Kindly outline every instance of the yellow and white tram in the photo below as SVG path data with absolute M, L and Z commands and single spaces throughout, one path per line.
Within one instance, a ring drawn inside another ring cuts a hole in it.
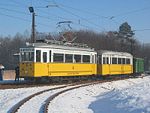
M 20 51 L 20 77 L 27 78 L 32 77 L 36 78 L 37 77 L 44 77 L 63 76 L 79 76 L 96 75 L 97 73 L 97 53 L 94 49 L 86 47 L 80 47 L 76 45 L 73 46 L 69 44 L 64 44 L 44 43 L 34 43 L 29 45 L 25 48 L 21 48 Z
M 26 47 L 20 49 L 20 77 L 23 78 L 28 78 L 49 77 L 67 77 L 86 76 L 99 75 L 103 76 L 110 75 L 117 75 L 132 74 L 133 72 L 133 56 L 129 53 L 122 52 L 106 51 L 96 51 L 92 48 L 87 47 L 84 45 L 75 44 L 63 43 L 58 42 L 56 43 L 49 41 L 50 42 L 42 43 L 36 43 L 30 44 Z
M 102 50 L 97 52 L 98 56 L 97 70 L 97 74 L 100 75 L 120 75 L 129 74 L 133 73 L 133 57 L 130 53 L 122 52 L 106 51 L 103 50 L 102 52 Z

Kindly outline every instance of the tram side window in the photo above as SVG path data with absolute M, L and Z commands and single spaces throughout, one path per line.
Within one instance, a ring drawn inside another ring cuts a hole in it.
M 109 64 L 109 59 L 110 58 L 106 57 L 106 63 Z
M 126 60 L 126 64 L 130 64 L 130 59 L 128 57 Z
M 28 61 L 29 55 L 29 53 L 28 52 L 24 52 L 22 56 L 22 61 Z
M 106 64 L 105 57 L 103 57 L 103 64 Z
M 29 52 L 29 61 L 34 61 L 34 52 Z
M 23 52 L 22 51 L 21 56 L 22 61 L 34 61 L 34 52 Z
M 23 52 L 21 52 L 21 61 L 24 61 L 25 58 L 23 57 L 25 57 Z
M 107 57 L 103 57 L 103 64 L 109 64 L 109 58 Z
M 43 52 L 43 62 L 47 62 L 47 52 Z
M 122 58 L 122 64 L 126 64 L 125 59 L 126 58 Z
M 65 54 L 65 62 L 68 63 L 72 63 L 73 61 L 73 55 L 71 54 Z
M 75 63 L 81 63 L 81 55 L 74 55 L 74 59 Z
M 41 62 L 41 50 L 36 50 L 36 62 Z
M 118 64 L 122 64 L 121 59 L 122 58 L 118 58 Z
M 83 55 L 83 62 L 86 63 L 90 63 L 90 56 L 88 55 Z
M 112 64 L 117 64 L 117 58 L 112 58 Z
M 54 58 L 54 62 L 63 62 L 64 58 L 64 54 L 56 53 L 54 53 L 53 60 Z

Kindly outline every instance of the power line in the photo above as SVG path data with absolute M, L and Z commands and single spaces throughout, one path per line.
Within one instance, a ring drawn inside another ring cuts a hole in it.
M 63 6 L 63 7 L 75 10 L 79 12 L 81 12 L 85 13 L 99 17 L 107 19 L 110 17 L 103 16 L 92 12 L 81 9 L 79 9 L 69 6 L 62 4 L 59 3 L 59 5 Z
M 30 14 L 23 12 L 15 10 L 4 8 L 0 7 L 0 9 L 11 12 L 13 12 L 21 14 L 30 15 Z M 29 20 L 22 18 L 14 16 L 13 16 L 6 14 L 1 14 L 8 17 L 15 18 L 21 20 L 29 21 Z M 35 15 L 41 18 L 49 20 L 56 21 L 56 19 L 53 19 L 45 16 L 37 15 Z M 43 25 L 49 27 L 48 25 L 40 23 L 40 25 Z M 55 14 L 55 16 L 56 16 L 56 15 Z M 60 18 L 60 17 L 59 16 L 59 18 Z M 63 18 L 63 17 L 62 16 L 62 18 Z M 38 25 L 38 22 L 37 23 Z
M 37 8 L 36 7 L 37 10 L 42 11 L 42 13 L 44 13 L 48 15 L 52 15 L 61 19 L 63 19 L 67 20 L 69 19 L 59 16 L 58 16 L 54 14 L 44 11 L 40 9 L 40 10 Z M 56 20 L 55 18 L 54 20 Z M 48 18 L 49 18 L 49 17 L 48 16 Z
M 149 31 L 150 29 L 150 28 L 146 28 L 148 29 L 137 29 L 133 30 L 134 32 L 139 31 Z
M 28 7 L 28 5 L 21 3 L 23 2 L 18 2 L 14 0 L 10 0 L 12 3 L 23 6 Z
M 23 12 L 15 10 L 4 8 L 0 7 L 0 9 L 11 12 L 14 12 L 20 14 L 30 15 L 30 14 Z M 48 17 L 37 15 L 35 15 L 41 18 L 47 19 L 51 20 L 56 21 L 56 19 L 52 19 Z M 5 15 L 7 15 L 6 13 Z
M 28 22 L 31 22 L 31 20 L 22 18 L 20 17 L 10 15 L 6 14 L 0 12 L 1 15 L 9 17 L 15 19 Z M 39 25 L 41 25 L 49 28 L 51 26 L 38 22 L 36 23 Z
M 24 12 L 11 9 L 7 9 L 7 8 L 0 7 L 0 9 L 12 12 L 15 12 L 20 14 L 31 15 L 29 14 Z
M 102 19 L 107 19 L 105 20 L 111 21 L 115 24 L 117 25 L 120 23 L 116 22 L 118 21 L 112 20 L 110 16 L 103 16 L 96 13 L 91 12 L 86 10 L 80 9 L 75 8 L 70 6 L 59 3 L 56 3 L 55 0 L 52 0 L 52 1 L 54 4 L 58 4 L 58 6 L 60 6 L 74 10 L 80 12 L 92 15 Z M 46 0 L 43 1 L 46 1 L 48 3 L 51 1 Z M 105 29 L 104 27 L 103 29 Z M 99 26 L 99 25 L 98 24 L 98 26 Z
M 71 9 L 76 10 L 76 11 L 85 13 L 99 17 L 113 22 L 114 23 L 118 25 L 118 22 L 109 18 L 112 18 L 109 16 L 103 16 L 96 13 L 91 12 L 86 10 L 74 8 L 74 7 L 69 6 L 59 3 L 60 6 Z M 54 0 L 52 1 L 56 4 L 57 4 Z
M 5 6 L 18 7 L 22 7 L 20 5 L 14 4 L 16 5 L 12 4 L 0 3 L 0 5 Z
M 63 20 L 72 20 L 72 19 L 65 18 L 57 15 L 59 15 L 51 14 L 51 13 L 42 10 L 42 13 L 48 14 L 48 15 L 50 14 L 50 15 L 52 15 L 58 18 L 63 19 Z M 85 27 L 85 28 L 92 28 L 86 25 L 84 25 L 78 22 L 73 21 L 73 24 L 76 24 L 76 25 L 82 26 L 82 27 Z M 54 20 L 48 17 L 45 16 L 40 16 L 41 17 L 46 19 L 50 19 L 50 20 L 56 21 L 56 19 L 54 19 Z M 38 11 L 39 9 L 37 8 Z M 79 21 L 79 20 L 76 20 Z M 40 10 L 41 11 L 41 10 Z M 39 16 L 39 15 L 38 16 Z
M 57 5 L 59 6 L 56 8 L 60 8 L 59 9 L 64 11 L 65 12 L 77 17 L 79 18 L 81 18 L 77 20 L 81 20 L 81 19 L 93 25 L 97 27 L 98 28 L 100 28 L 104 30 L 104 28 L 98 25 L 93 22 L 88 20 L 88 19 L 82 17 L 74 13 L 69 10 L 67 10 L 64 8 L 63 7 L 65 6 L 59 3 L 57 3 L 53 0 L 51 1 L 47 0 L 43 0 L 48 3 L 51 2 L 52 2 Z M 71 9 L 78 10 L 79 11 L 78 9 L 74 8 Z M 85 10 L 85 12 L 89 14 L 89 12 L 86 12 Z M 103 16 L 103 18 L 107 18 L 105 17 Z M 68 7 L 69 7 L 69 6 L 68 5 Z M 71 8 L 71 7 L 70 6 L 70 8 Z M 80 11 L 80 12 L 81 12 L 82 11 Z
M 149 7 L 141 8 L 142 9 L 133 10 L 131 11 L 118 14 L 119 15 L 111 16 L 110 19 L 112 19 L 120 16 L 129 15 L 130 14 L 139 12 L 150 9 L 150 5 Z
M 72 15 L 82 19 L 82 20 L 86 21 L 91 24 L 96 26 L 98 28 L 105 29 L 96 24 L 92 22 L 87 19 L 73 13 L 72 12 L 65 9 L 61 7 L 57 7 L 59 8 L 65 12 L 66 12 Z
M 15 10 L 4 8 L 0 7 L 0 9 L 7 11 L 13 12 L 21 14 L 29 15 L 31 14 L 27 13 Z M 53 20 L 55 20 L 44 16 L 36 15 L 37 16 L 41 18 L 49 19 Z
M 86 10 L 80 9 L 75 8 L 70 6 L 59 3 L 57 3 L 53 0 L 52 1 L 54 4 L 58 4 L 58 6 L 60 6 L 71 9 L 76 11 L 81 12 L 92 15 L 99 17 L 108 19 L 110 17 L 100 15 Z M 51 1 L 46 0 L 43 0 L 49 2 Z
M 38 17 L 49 20 L 54 21 L 56 21 L 56 19 L 53 19 L 46 16 L 36 15 Z
M 0 13 L 1 15 L 9 17 L 14 19 L 23 20 L 21 21 L 31 22 L 31 20 L 19 17 L 11 15 L 5 14 L 7 13 L 3 14 L 5 13 Z M 29 15 L 31 15 L 25 12 L 15 10 L 6 8 L 0 7 L 0 9 L 11 12 L 13 12 L 21 14 Z M 51 20 L 56 21 L 56 19 L 52 19 L 48 17 L 39 15 L 37 15 L 38 17 Z M 82 23 L 73 22 L 74 24 L 79 25 L 84 27 L 89 28 L 89 26 L 81 24 Z M 37 22 L 37 24 L 48 27 L 51 27 L 47 25 L 42 23 Z M 62 19 L 69 20 L 65 18 L 60 16 L 54 15 L 57 17 Z M 17 5 L 21 3 L 15 2 L 16 5 L 17 3 Z M 22 3 L 21 5 L 23 5 Z M 13 1 L 14 1 L 15 0 L 13 0 Z M 48 14 L 48 13 L 47 12 L 47 14 Z
M 0 12 L 1 15 L 5 16 L 16 19 L 28 22 L 32 22 L 30 20 L 19 17 L 13 16 L 12 15 L 4 14 Z
M 72 9 L 77 11 L 86 13 L 97 16 L 103 18 L 110 20 L 116 24 L 118 25 L 118 22 L 113 19 L 114 18 L 120 16 L 122 16 L 134 13 L 140 12 L 145 10 L 150 9 L 150 7 L 147 7 L 135 10 L 123 13 L 113 16 L 109 17 L 110 16 L 102 16 L 98 14 L 87 11 L 79 9 L 65 5 L 59 3 L 59 5 L 64 6 L 64 7 Z M 56 3 L 55 0 L 54 3 Z

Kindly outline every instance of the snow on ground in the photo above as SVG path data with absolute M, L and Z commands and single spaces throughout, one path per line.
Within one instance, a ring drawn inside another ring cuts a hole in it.
M 88 87 L 81 88 L 71 91 L 59 96 L 55 100 L 50 103 L 49 109 L 49 113 L 150 113 L 150 77 L 143 77 L 145 78 L 141 78 L 124 80 L 117 81 L 105 83 L 97 85 L 88 86 Z
M 27 102 L 19 109 L 17 113 L 41 113 L 39 112 L 44 113 L 42 112 L 43 110 L 43 105 L 45 104 L 45 100 L 50 96 L 51 96 L 56 93 L 66 89 L 68 88 L 75 87 L 73 86 L 69 86 L 64 88 L 63 88 L 50 91 L 46 92 L 32 98 Z
M 92 102 L 89 106 L 89 108 L 93 110 L 94 113 L 150 113 L 150 82 L 148 81 L 149 82 L 144 82 L 140 84 L 136 84 L 131 87 L 130 87 L 123 89 L 116 89 L 105 94 L 105 93 L 101 95 L 98 95 L 96 101 Z
M 57 87 L 59 86 L 46 86 L 42 87 L 38 87 L 26 88 L 10 89 L 6 89 L 0 90 L 0 113 L 7 113 L 7 112 L 9 113 L 9 111 L 16 103 L 30 95 L 35 93 L 36 92 L 43 91 L 41 90 L 52 88 Z
M 132 79 L 122 80 L 93 85 L 73 90 L 60 95 L 51 102 L 48 109 L 49 109 L 49 113 L 150 113 L 150 76 L 145 76 L 147 77 Z M 43 87 L 24 88 L 16 89 L 10 89 L 0 90 L 0 113 L 9 113 L 9 111 L 13 106 L 13 105 L 29 95 L 42 90 L 45 89 L 52 88 L 52 86 L 45 86 Z M 35 97 L 29 102 L 27 102 L 31 104 L 25 104 L 24 108 L 28 109 L 20 111 L 20 113 L 29 111 L 30 113 L 34 108 L 36 112 L 32 112 L 33 113 L 37 113 L 39 110 L 36 111 L 36 109 L 41 109 L 38 107 L 41 107 L 43 103 L 48 96 L 53 94 L 56 91 L 51 91 L 40 95 L 42 96 Z

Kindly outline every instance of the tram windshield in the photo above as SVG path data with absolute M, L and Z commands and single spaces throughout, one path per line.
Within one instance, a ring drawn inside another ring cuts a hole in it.
M 34 61 L 34 53 L 33 49 L 25 48 L 23 50 L 22 48 L 20 54 L 21 52 L 21 55 L 20 58 L 21 56 L 20 61 Z

